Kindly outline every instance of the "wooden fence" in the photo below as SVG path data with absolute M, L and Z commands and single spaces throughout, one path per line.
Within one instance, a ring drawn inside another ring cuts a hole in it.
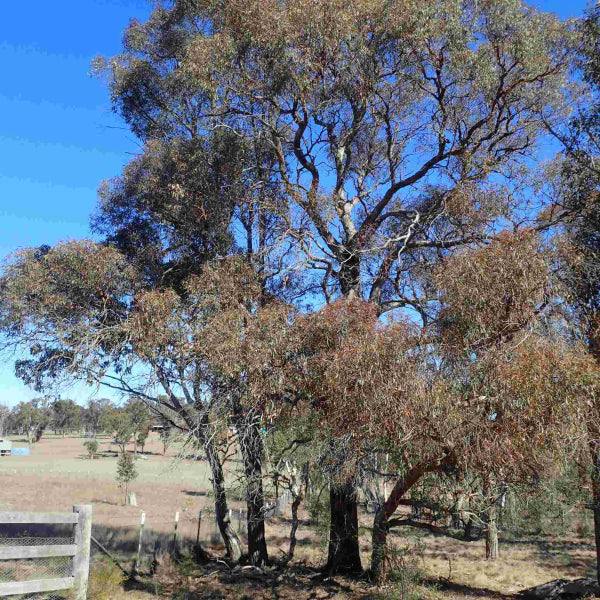
M 0 596 L 46 592 L 60 590 L 73 589 L 75 593 L 75 600 L 86 600 L 87 595 L 90 555 L 90 548 L 92 517 L 92 506 L 73 506 L 73 513 L 33 512 L 0 512 L 0 524 L 42 524 L 73 525 L 74 531 L 74 543 L 65 545 L 35 545 L 17 546 L 4 543 L 0 539 L 0 560 L 41 559 L 56 557 L 73 557 L 71 575 L 67 577 L 21 581 L 0 582 Z

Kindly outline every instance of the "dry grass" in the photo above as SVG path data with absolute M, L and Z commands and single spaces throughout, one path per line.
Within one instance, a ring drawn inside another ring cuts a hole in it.
M 146 445 L 144 459 L 136 462 L 140 477 L 129 486 L 137 495 L 138 507 L 124 506 L 122 494 L 114 480 L 117 459 L 108 450 L 117 450 L 107 438 L 100 440 L 101 458 L 90 460 L 83 446 L 84 438 L 46 435 L 32 447 L 31 456 L 13 456 L 0 459 L 1 510 L 43 510 L 70 511 L 75 504 L 93 504 L 94 535 L 100 537 L 123 557 L 137 548 L 137 532 L 141 510 L 146 512 L 146 527 L 155 535 L 172 536 L 174 512 L 180 511 L 179 533 L 183 538 L 196 539 L 198 511 L 203 510 L 201 537 L 204 544 L 217 553 L 222 550 L 219 545 L 211 546 L 211 536 L 215 531 L 208 470 L 204 462 L 177 458 L 178 448 L 171 448 L 164 457 L 158 434 L 152 433 Z M 501 559 L 496 562 L 485 561 L 484 541 L 468 543 L 441 537 L 415 535 L 415 531 L 406 529 L 392 536 L 397 544 L 408 547 L 409 554 L 417 558 L 419 567 L 431 582 L 439 584 L 445 591 L 436 593 L 432 588 L 423 589 L 416 596 L 427 598 L 435 596 L 456 597 L 475 595 L 502 596 L 560 577 L 574 578 L 593 575 L 595 565 L 592 539 L 549 540 L 527 543 L 501 543 Z M 324 561 L 324 548 L 310 528 L 300 527 L 295 562 L 314 569 Z M 226 587 L 231 597 L 267 598 L 245 579 L 226 582 L 226 574 L 219 572 L 213 575 L 215 587 L 203 575 L 205 588 L 217 594 L 218 585 Z M 285 518 L 267 522 L 267 534 L 271 555 L 275 557 L 287 549 L 289 525 Z M 347 597 L 374 598 L 373 592 L 350 584 L 337 590 L 328 588 L 327 597 Z M 369 563 L 371 515 L 361 515 L 361 550 L 364 565 Z M 281 589 L 312 590 L 297 572 L 288 584 L 279 582 L 277 597 L 287 598 Z M 112 600 L 117 597 L 121 586 L 99 585 L 100 593 L 113 589 L 113 593 L 90 600 Z M 129 600 L 138 600 L 158 592 L 135 590 L 125 593 Z M 235 486 L 235 463 L 228 473 L 228 482 Z M 230 502 L 231 508 L 244 508 L 240 499 Z M 102 571 L 96 578 L 110 577 L 110 571 Z M 288 596 L 299 600 L 305 596 L 299 592 Z M 316 596 L 307 591 L 306 598 Z

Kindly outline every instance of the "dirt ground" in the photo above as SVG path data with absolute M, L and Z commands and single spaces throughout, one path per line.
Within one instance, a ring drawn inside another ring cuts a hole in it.
M 140 460 L 135 462 L 140 475 L 129 487 L 137 496 L 137 507 L 123 505 L 123 494 L 115 482 L 117 448 L 106 438 L 99 438 L 101 457 L 89 460 L 81 437 L 46 435 L 32 447 L 30 456 L 0 457 L 0 510 L 69 511 L 77 504 L 93 504 L 93 533 L 125 560 L 136 550 L 140 512 L 145 511 L 148 536 L 144 551 L 148 560 L 156 536 L 172 537 L 175 513 L 180 512 L 178 531 L 180 538 L 194 542 L 198 533 L 198 516 L 202 510 L 200 538 L 204 546 L 217 555 L 221 552 L 216 533 L 208 469 L 203 461 L 178 457 L 180 449 L 172 446 L 163 457 L 159 436 L 152 432 Z M 484 541 L 469 543 L 406 529 L 391 536 L 394 544 L 404 551 L 405 560 L 422 572 L 429 584 L 422 595 L 448 598 L 474 596 L 504 597 L 559 577 L 574 578 L 595 575 L 593 538 L 526 540 L 501 544 L 501 558 L 494 562 L 485 561 Z M 337 579 L 316 584 L 316 568 L 324 562 L 325 541 L 306 525 L 307 514 L 298 532 L 298 544 L 292 570 L 265 580 L 249 570 L 233 573 L 221 566 L 194 576 L 183 577 L 172 567 L 163 566 L 161 589 L 172 596 L 179 589 L 188 598 L 295 598 L 376 598 L 375 592 L 365 584 Z M 271 555 L 276 558 L 288 548 L 289 514 L 267 522 L 267 536 Z M 361 549 L 364 566 L 369 563 L 371 515 L 361 515 Z M 236 464 L 228 470 L 228 481 L 234 491 L 230 507 L 237 510 L 245 506 L 236 492 Z M 130 600 L 157 594 L 156 585 L 153 591 L 135 590 L 125 593 Z M 16 446 L 27 446 L 23 439 L 12 437 Z

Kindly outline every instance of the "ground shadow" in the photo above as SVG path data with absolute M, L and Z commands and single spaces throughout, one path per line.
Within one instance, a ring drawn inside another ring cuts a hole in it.
M 578 578 L 583 576 L 588 577 L 596 577 L 596 562 L 594 557 L 589 557 L 574 555 L 568 551 L 587 549 L 592 545 L 585 544 L 579 545 L 567 542 L 563 543 L 539 543 L 537 553 L 541 561 L 550 568 L 552 568 L 560 572 L 561 576 Z
M 188 495 L 189 496 L 195 496 L 193 497 L 200 496 L 206 496 L 206 491 L 194 491 L 182 490 L 184 494 Z
M 557 548 L 559 547 L 564 550 L 569 549 L 594 549 L 595 547 L 594 543 L 556 540 L 539 539 L 535 538 L 529 539 L 505 539 L 501 538 L 500 543 L 504 545 L 537 545 L 546 549 Z
M 422 582 L 426 587 L 430 587 L 436 590 L 452 592 L 467 596 L 478 597 L 484 597 L 502 599 L 516 598 L 516 595 L 506 594 L 486 588 L 473 587 L 445 580 L 435 579 L 427 579 Z

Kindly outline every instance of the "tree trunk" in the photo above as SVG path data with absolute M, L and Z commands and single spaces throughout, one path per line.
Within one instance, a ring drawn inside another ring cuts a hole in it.
M 499 556 L 498 541 L 498 527 L 497 523 L 498 509 L 498 502 L 495 496 L 492 484 L 489 480 L 484 480 L 483 491 L 485 501 L 490 504 L 485 514 L 486 528 L 486 560 L 497 560 Z
M 357 574 L 362 572 L 358 534 L 358 523 L 357 486 L 356 481 L 352 478 L 341 485 L 330 485 L 330 530 L 328 554 L 328 560 L 323 571 L 332 575 L 336 573 L 351 574 Z M 341 265 L 339 276 L 339 280 L 342 296 L 347 299 L 353 299 L 360 298 L 360 256 L 354 249 L 342 248 L 338 257 Z
M 499 556 L 498 534 L 497 519 L 497 507 L 495 504 L 490 507 L 487 517 L 486 544 L 486 560 L 497 560 Z
M 239 540 L 230 523 L 225 488 L 225 481 L 223 471 L 222 464 L 212 440 L 201 439 L 211 471 L 211 479 L 215 500 L 215 517 L 226 548 L 226 556 L 237 562 L 241 556 L 241 549 Z
M 595 440 L 590 443 L 590 449 L 593 467 L 592 474 L 592 507 L 594 518 L 594 529 L 596 552 L 596 574 L 597 580 L 600 584 L 600 442 Z
M 308 462 L 303 466 L 300 481 L 297 480 L 297 468 L 288 461 L 286 461 L 286 465 L 290 479 L 290 484 L 289 488 L 293 499 L 291 510 L 292 518 L 292 523 L 290 533 L 290 540 L 288 552 L 282 558 L 279 562 L 280 566 L 286 566 L 293 558 L 297 542 L 296 535 L 299 524 L 298 509 L 304 497 L 302 490 L 302 485 L 308 478 Z
M 330 491 L 330 505 L 331 517 L 328 561 L 323 570 L 331 575 L 336 573 L 355 574 L 362 572 L 358 534 L 358 518 L 357 493 L 354 479 L 350 479 L 342 485 L 332 485 Z
M 453 529 L 459 529 L 462 527 L 464 511 L 463 507 L 465 499 L 465 494 L 460 493 L 456 499 L 452 507 L 450 512 L 451 520 L 450 527 Z
M 264 515 L 264 498 L 262 476 L 263 442 L 260 430 L 256 422 L 239 422 L 238 431 L 246 481 L 246 496 L 248 516 L 248 551 L 251 564 L 261 566 L 268 563 L 268 555 L 266 543 Z
M 451 453 L 438 460 L 420 462 L 407 472 L 404 478 L 397 480 L 388 498 L 375 514 L 372 537 L 371 579 L 379 585 L 385 581 L 387 567 L 385 559 L 387 540 L 389 529 L 389 519 L 398 507 L 403 497 L 426 473 L 435 471 L 444 465 L 452 463 L 453 457 Z
M 385 507 L 381 506 L 377 511 L 374 518 L 372 537 L 371 577 L 373 581 L 379 585 L 383 583 L 387 580 L 388 574 L 387 562 L 385 559 L 387 544 L 387 536 L 389 532 L 388 521 L 386 514 Z

